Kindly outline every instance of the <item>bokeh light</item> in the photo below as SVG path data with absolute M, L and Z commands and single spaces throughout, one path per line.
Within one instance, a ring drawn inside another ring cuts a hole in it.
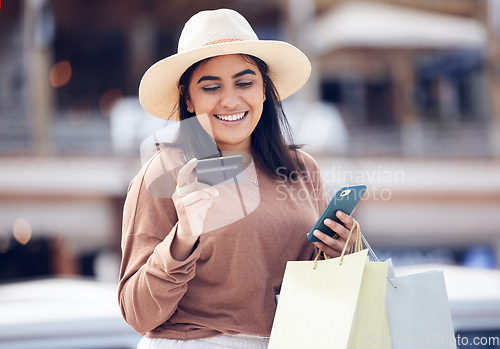
M 52 87 L 57 88 L 61 87 L 65 85 L 70 81 L 72 74 L 72 69 L 71 65 L 68 60 L 64 60 L 57 63 L 51 68 L 50 73 L 50 82 Z
M 27 220 L 23 218 L 19 217 L 14 223 L 13 228 L 13 233 L 14 237 L 20 244 L 25 245 L 29 242 L 32 236 L 32 230 L 31 226 Z

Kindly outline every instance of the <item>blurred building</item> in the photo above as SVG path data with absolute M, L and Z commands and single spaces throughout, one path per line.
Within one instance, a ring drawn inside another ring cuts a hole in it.
M 356 212 L 367 236 L 377 248 L 424 248 L 444 247 L 460 252 L 449 258 L 457 262 L 468 247 L 487 246 L 500 261 L 500 160 L 500 58 L 499 54 L 500 8 L 495 0 L 406 0 L 394 1 L 296 0 L 254 1 L 246 0 L 188 1 L 140 1 L 26 0 L 3 3 L 0 12 L 0 231 L 0 279 L 51 273 L 80 273 L 113 278 L 119 254 L 121 211 L 128 184 L 140 166 L 139 148 L 143 139 L 161 125 L 138 107 L 137 90 L 142 73 L 154 62 L 175 52 L 182 25 L 192 15 L 202 9 L 226 7 L 238 10 L 251 22 L 261 39 L 279 39 L 293 42 L 307 53 L 313 63 L 313 75 L 304 89 L 285 105 L 299 140 L 310 144 L 305 148 L 316 156 L 322 168 L 330 191 L 344 184 L 364 182 L 371 188 L 370 196 Z M 438 258 L 447 259 L 448 251 Z

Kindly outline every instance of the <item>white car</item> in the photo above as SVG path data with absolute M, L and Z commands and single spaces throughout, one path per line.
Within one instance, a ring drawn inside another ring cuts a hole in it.
M 116 284 L 99 282 L 87 279 L 46 279 L 6 284 L 0 284 L 0 348 L 19 349 L 88 349 L 93 348 L 108 349 L 129 349 L 136 348 L 141 337 L 123 320 L 119 309 Z

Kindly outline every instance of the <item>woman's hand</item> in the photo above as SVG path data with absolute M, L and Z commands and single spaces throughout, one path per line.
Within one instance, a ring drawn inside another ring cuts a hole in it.
M 179 222 L 176 235 L 171 251 L 174 258 L 178 260 L 183 260 L 189 256 L 198 237 L 203 231 L 203 225 L 208 210 L 211 206 L 214 198 L 219 195 L 218 191 L 213 187 L 206 184 L 195 181 L 190 183 L 190 177 L 198 162 L 196 157 L 184 165 L 179 171 L 177 178 L 177 183 L 175 192 L 173 196 L 173 202 L 176 209 Z
M 337 211 L 336 216 L 343 222 L 344 226 L 332 220 L 327 218 L 324 222 L 326 226 L 339 235 L 339 239 L 335 239 L 323 233 L 319 230 L 315 230 L 314 235 L 321 241 L 313 242 L 317 247 L 327 255 L 332 258 L 340 256 L 343 250 L 350 231 L 353 225 L 353 221 L 352 217 L 340 211 Z M 347 245 L 346 254 L 351 250 L 356 238 L 356 236 L 353 231 Z

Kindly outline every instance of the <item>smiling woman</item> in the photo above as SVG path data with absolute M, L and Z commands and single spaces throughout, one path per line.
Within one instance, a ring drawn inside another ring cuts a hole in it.
M 227 55 L 216 57 L 206 60 L 195 69 L 187 90 L 186 99 L 187 111 L 198 115 L 207 114 L 209 122 L 218 148 L 222 151 L 237 151 L 251 153 L 251 136 L 261 117 L 265 95 L 263 79 L 255 63 L 247 61 L 239 55 Z M 182 85 L 181 89 L 186 90 Z
M 179 79 L 179 100 L 175 109 L 182 121 L 197 115 L 207 115 L 210 123 L 204 127 L 206 132 L 194 132 L 191 124 L 189 128 L 181 123 L 179 132 L 178 143 L 189 152 L 190 157 L 197 157 L 197 153 L 192 144 L 199 144 L 201 138 L 206 142 L 213 142 L 209 135 L 214 138 L 220 150 L 238 150 L 251 154 L 268 175 L 275 176 L 280 167 L 285 174 L 292 177 L 302 168 L 294 152 L 289 151 L 299 148 L 293 144 L 293 136 L 281 106 L 280 94 L 269 74 L 269 67 L 265 62 L 254 56 L 243 54 L 233 54 L 204 59 L 190 66 Z M 208 103 L 219 103 L 219 110 L 215 111 L 200 109 L 208 107 Z M 221 75 L 225 72 L 227 78 L 223 81 L 222 76 L 214 76 L 210 71 L 214 71 Z M 224 135 L 229 136 L 228 143 L 224 143 Z M 199 104 L 199 110 L 194 110 L 194 103 Z M 234 144 L 239 139 L 241 144 Z M 231 126 L 240 126 L 232 129 Z
M 124 318 L 143 337 L 138 348 L 225 348 L 229 347 L 266 348 L 276 308 L 275 296 L 280 290 L 286 262 L 290 260 L 309 260 L 320 249 L 330 256 L 337 256 L 345 245 L 352 223 L 351 216 L 342 215 L 343 226 L 339 224 L 331 227 L 340 236 L 338 240 L 319 235 L 320 242 L 308 243 L 305 237 L 326 206 L 326 196 L 317 162 L 295 145 L 281 106 L 281 100 L 293 94 L 307 81 L 311 68 L 308 59 L 300 50 L 284 42 L 259 40 L 246 20 L 232 9 L 199 12 L 186 23 L 179 40 L 179 52 L 156 63 L 144 74 L 139 90 L 139 98 L 145 110 L 158 118 L 181 121 L 177 137 L 171 144 L 165 144 L 143 167 L 130 186 L 125 204 L 122 246 L 123 254 L 120 276 L 119 300 Z M 193 171 L 208 149 L 216 149 L 216 156 L 239 154 L 243 156 L 245 181 L 207 186 L 194 179 Z M 160 187 L 176 188 L 170 197 L 152 195 L 147 185 L 149 177 L 168 177 Z M 242 214 L 238 203 L 246 200 L 250 203 Z M 161 176 L 162 172 L 173 168 L 176 176 Z M 299 200 L 293 199 L 296 192 L 304 193 Z

